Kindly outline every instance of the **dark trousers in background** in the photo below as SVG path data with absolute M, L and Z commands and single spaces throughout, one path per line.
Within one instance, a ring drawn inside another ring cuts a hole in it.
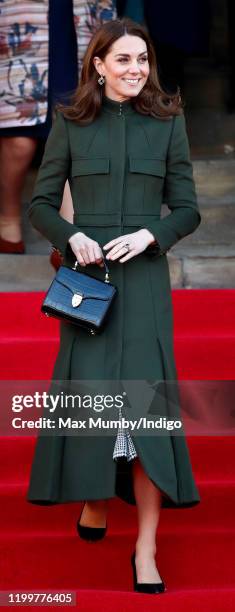
M 229 88 L 227 106 L 230 112 L 235 112 L 235 4 L 234 0 L 227 0 L 228 28 L 228 50 L 229 72 Z
M 169 93 L 176 93 L 178 85 L 180 88 L 182 92 L 184 88 L 184 66 L 187 55 L 184 51 L 168 44 L 163 43 L 156 40 L 153 40 L 156 56 L 158 69 L 158 73 L 161 86 Z

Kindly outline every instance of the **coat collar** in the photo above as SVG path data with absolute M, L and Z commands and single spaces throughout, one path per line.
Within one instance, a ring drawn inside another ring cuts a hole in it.
M 129 99 L 123 102 L 120 102 L 112 99 L 103 94 L 102 105 L 103 109 L 107 112 L 109 112 L 116 115 L 124 115 L 135 112 L 134 108 L 133 108 L 131 99 Z

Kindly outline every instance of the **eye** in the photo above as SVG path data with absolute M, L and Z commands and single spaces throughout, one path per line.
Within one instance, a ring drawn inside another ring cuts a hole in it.
M 141 58 L 140 57 L 139 62 L 143 63 L 147 61 L 148 59 L 149 58 L 145 56 Z M 124 58 L 119 58 L 118 61 L 123 63 L 128 62 L 128 58 L 126 58 L 122 57 Z

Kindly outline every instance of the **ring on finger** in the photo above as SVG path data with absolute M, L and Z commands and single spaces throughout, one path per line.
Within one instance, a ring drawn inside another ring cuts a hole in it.
M 119 243 L 116 245 L 117 246 L 113 248 L 113 255 L 116 255 L 118 252 L 124 250 L 122 249 L 127 247 L 127 242 L 126 244 L 120 243 Z M 128 246 L 129 248 L 129 245 Z

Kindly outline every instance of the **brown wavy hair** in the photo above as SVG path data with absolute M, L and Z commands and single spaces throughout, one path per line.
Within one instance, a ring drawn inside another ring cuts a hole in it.
M 113 43 L 121 37 L 127 34 L 140 37 L 145 41 L 148 52 L 148 58 L 150 70 L 147 81 L 140 93 L 131 100 L 133 106 L 136 111 L 142 114 L 165 119 L 169 119 L 173 115 L 183 114 L 183 105 L 179 87 L 175 94 L 170 94 L 163 90 L 159 81 L 155 51 L 151 40 L 145 27 L 135 22 L 128 18 L 121 18 L 107 22 L 99 27 L 92 37 L 88 46 L 84 57 L 82 70 L 79 84 L 71 99 L 71 103 L 68 107 L 61 104 L 57 105 L 57 109 L 61 111 L 65 117 L 76 122 L 81 125 L 86 125 L 92 122 L 101 111 L 103 92 L 103 88 L 98 83 L 98 74 L 93 62 L 93 58 L 97 56 L 103 61 Z

